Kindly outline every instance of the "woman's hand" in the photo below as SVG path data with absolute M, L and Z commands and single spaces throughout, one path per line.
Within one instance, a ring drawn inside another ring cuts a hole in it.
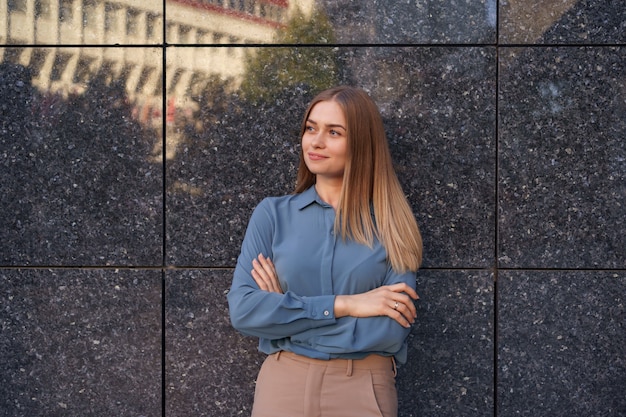
M 401 325 L 408 328 L 415 321 L 417 314 L 413 300 L 420 299 L 415 290 L 405 283 L 398 283 L 393 285 L 383 286 L 364 293 L 352 295 L 338 295 L 335 300 L 334 310 L 336 317 L 348 316 L 357 317 L 388 316 L 396 321 Z
M 252 261 L 253 268 L 251 272 L 253 278 L 261 290 L 283 294 L 283 292 L 278 279 L 274 265 L 270 258 L 263 257 L 263 254 L 259 254 L 257 258 Z

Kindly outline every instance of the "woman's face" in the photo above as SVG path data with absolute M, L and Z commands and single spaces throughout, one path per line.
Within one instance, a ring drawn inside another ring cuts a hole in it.
M 311 109 L 302 138 L 302 148 L 305 164 L 311 172 L 317 176 L 317 181 L 324 180 L 343 180 L 343 175 L 346 163 L 347 145 L 347 134 L 345 117 L 341 108 L 335 101 L 323 101 L 318 103 Z

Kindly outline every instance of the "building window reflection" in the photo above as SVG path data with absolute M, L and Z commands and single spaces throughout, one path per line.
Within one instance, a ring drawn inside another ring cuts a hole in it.
M 35 3 L 35 17 L 38 18 L 50 18 L 51 13 L 50 0 L 36 0 Z
M 197 33 L 196 38 L 198 43 L 202 44 L 207 42 L 209 38 L 209 35 L 207 31 L 203 30 L 198 30 Z
M 9 11 L 24 12 L 24 14 L 27 10 L 27 5 L 26 0 L 8 0 L 8 9 Z
M 155 68 L 148 67 L 144 67 L 141 72 L 140 78 L 139 79 L 137 83 L 135 92 L 138 93 L 142 93 L 146 87 L 151 76 L 156 72 Z
M 179 28 L 179 32 L 178 30 L 179 36 L 178 41 L 181 43 L 187 43 L 191 41 L 190 36 L 191 31 L 191 27 L 185 25 L 181 25 Z
M 243 8 L 244 12 L 245 12 L 252 15 L 254 14 L 254 2 L 253 4 L 252 0 L 245 0 L 244 9 Z
M 59 6 L 59 21 L 64 22 L 71 22 L 73 18 L 73 5 L 74 1 L 72 0 L 61 0 Z
M 134 36 L 138 35 L 139 19 L 140 15 L 139 11 L 128 8 L 126 14 L 126 31 L 127 35 Z
M 41 70 L 45 62 L 47 57 L 50 52 L 49 50 L 35 49 L 33 52 L 31 59 L 30 67 L 34 73 L 38 74 Z
M 61 80 L 62 76 L 71 57 L 70 55 L 60 52 L 56 54 L 53 67 L 50 76 L 50 81 L 57 81 Z
M 94 59 L 87 58 L 85 57 L 81 57 L 77 66 L 74 76 L 74 83 L 80 84 L 87 84 L 90 79 L 92 69 L 91 68 L 93 64 Z
M 156 34 L 155 32 L 156 30 L 156 23 L 158 18 L 156 14 L 151 13 L 147 13 L 146 20 L 146 35 L 147 39 L 151 39 L 155 38 Z
M 175 39 L 176 31 L 176 25 L 172 23 L 167 23 L 166 28 L 166 35 L 168 40 L 171 40 Z

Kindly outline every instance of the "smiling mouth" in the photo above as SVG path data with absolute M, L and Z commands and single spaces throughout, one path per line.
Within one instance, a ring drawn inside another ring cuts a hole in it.
M 309 159 L 314 160 L 321 160 L 326 159 L 326 157 L 322 155 L 314 153 L 308 153 Z

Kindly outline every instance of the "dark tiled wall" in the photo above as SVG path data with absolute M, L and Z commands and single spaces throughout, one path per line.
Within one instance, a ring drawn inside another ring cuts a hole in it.
M 452 1 L 378 2 L 319 1 L 334 36 L 283 44 L 230 45 L 125 43 L 83 46 L 86 57 L 95 50 L 131 61 L 139 55 L 158 63 L 157 106 L 137 106 L 125 88 L 133 74 L 102 67 L 84 88 L 65 94 L 53 94 L 56 67 L 65 66 L 78 46 L 73 43 L 15 43 L 2 31 L 0 75 L 0 416 L 84 415 L 155 416 L 232 416 L 249 414 L 256 375 L 262 359 L 254 340 L 237 334 L 229 325 L 225 296 L 250 212 L 263 196 L 290 193 L 295 179 L 300 116 L 319 83 L 353 83 L 368 89 L 381 107 L 397 170 L 423 232 L 426 262 L 418 275 L 419 320 L 410 336 L 409 363 L 399 370 L 400 416 L 626 416 L 626 222 L 626 9 L 620 1 Z M 224 92 L 219 82 L 194 100 L 202 105 L 169 116 L 170 84 L 177 61 L 191 50 L 211 65 L 221 66 L 220 56 L 242 56 L 252 49 L 286 72 L 270 71 L 270 84 L 279 86 L 269 99 L 245 99 L 246 86 Z M 52 51 L 56 53 L 47 90 L 38 79 Z M 76 85 L 93 70 L 87 58 L 77 63 Z M 151 3 L 174 16 L 176 2 Z

